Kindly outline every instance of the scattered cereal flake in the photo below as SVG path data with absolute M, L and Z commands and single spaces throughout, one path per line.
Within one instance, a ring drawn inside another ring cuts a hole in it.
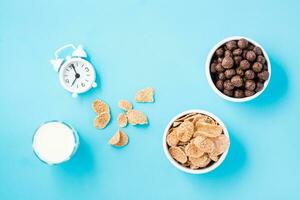
M 209 164 L 211 160 L 207 154 L 205 154 L 202 156 L 197 158 L 191 157 L 189 157 L 189 160 L 193 166 L 197 168 L 201 167 L 201 168 L 205 167 Z
M 182 163 L 182 164 L 187 162 L 187 157 L 182 149 L 178 147 L 170 147 L 169 150 L 170 155 L 177 161 L 181 163 Z
M 192 122 L 188 121 L 183 121 L 185 122 L 181 123 L 179 127 L 177 129 L 176 127 L 177 137 L 180 141 L 185 142 L 189 141 L 193 135 L 194 130 L 194 126 Z
M 109 144 L 113 145 L 114 146 L 120 147 L 124 146 L 128 144 L 128 137 L 123 131 L 119 130 L 118 130 L 113 137 L 109 140 Z
M 117 131 L 113 137 L 109 140 L 109 144 L 113 145 L 117 145 L 120 141 L 121 137 L 120 131 Z
M 122 147 L 128 144 L 128 140 L 129 140 L 127 135 L 122 130 L 118 130 L 118 131 L 120 135 L 120 141 L 114 146 Z
M 205 140 L 200 143 L 196 143 L 195 145 L 202 151 L 208 153 L 212 153 L 215 149 L 215 144 L 210 138 L 206 138 Z
M 202 122 L 198 122 L 197 121 L 196 126 L 197 131 L 201 131 L 202 134 L 207 137 L 216 137 L 222 134 L 223 128 L 219 125 L 211 124 Z
M 199 149 L 194 143 L 189 143 L 185 148 L 185 152 L 187 156 L 196 158 L 200 157 L 205 153 Z
M 177 134 L 175 130 L 171 131 L 167 136 L 167 140 L 166 138 L 167 141 L 167 144 L 170 146 L 175 146 L 177 145 L 179 141 L 177 137 Z
M 230 143 L 229 139 L 226 135 L 222 134 L 221 135 L 215 138 L 212 138 L 213 142 L 214 140 L 215 145 L 215 149 L 212 153 L 212 155 L 217 156 L 223 153 L 228 150 Z
M 147 124 L 148 122 L 147 116 L 143 113 L 140 111 L 136 110 L 132 109 L 134 110 L 128 110 L 127 113 L 128 122 L 133 125 L 134 125 L 141 124 L 139 125 Z
M 135 101 L 137 102 L 141 102 L 145 103 L 154 102 L 154 89 L 150 87 L 143 89 L 137 92 L 135 97 Z
M 118 116 L 117 122 L 118 120 L 118 125 L 121 127 L 126 127 L 128 122 L 127 117 L 124 113 L 120 113 Z
M 95 118 L 94 125 L 97 129 L 98 128 L 102 129 L 106 127 L 110 120 L 110 114 L 108 112 L 104 112 L 100 114 Z
M 118 104 L 118 106 L 122 109 L 126 111 L 131 110 L 133 107 L 131 103 L 127 100 L 120 100 Z
M 94 111 L 98 114 L 104 113 L 105 112 L 109 113 L 110 111 L 108 104 L 107 104 L 103 101 L 98 99 L 96 100 L 92 103 L 92 107 Z

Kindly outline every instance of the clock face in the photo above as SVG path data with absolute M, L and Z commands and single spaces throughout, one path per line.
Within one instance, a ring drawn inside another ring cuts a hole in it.
M 88 62 L 87 61 L 80 58 L 75 58 L 68 61 L 64 64 L 60 70 L 60 80 L 65 89 L 66 89 L 71 92 L 81 93 L 86 91 L 90 89 L 95 80 L 95 72 L 93 66 Z

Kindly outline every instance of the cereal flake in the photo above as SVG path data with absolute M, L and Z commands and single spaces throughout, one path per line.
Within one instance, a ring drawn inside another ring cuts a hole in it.
M 137 102 L 148 103 L 154 102 L 154 89 L 150 87 L 143 89 L 137 92 L 135 97 L 135 101 Z
M 95 127 L 101 129 L 105 128 L 108 124 L 110 120 L 110 118 L 111 118 L 109 113 L 108 112 L 104 112 L 100 114 L 95 118 L 94 125 Z
M 178 128 L 176 130 L 178 139 L 183 142 L 186 142 L 190 140 L 193 135 L 194 130 L 194 126 L 192 122 L 188 121 L 184 121 L 184 122 L 180 124 Z
M 128 122 L 128 120 L 126 114 L 122 113 L 121 112 L 118 116 L 117 121 L 118 121 L 118 125 L 121 127 L 126 127 Z
M 98 114 L 104 113 L 105 112 L 109 113 L 110 111 L 108 104 L 107 104 L 103 101 L 98 99 L 96 100 L 92 103 L 92 107 L 94 111 Z
M 138 110 L 134 110 L 134 109 L 132 110 L 128 110 L 126 116 L 127 114 L 128 121 L 131 125 L 135 125 L 140 124 L 140 125 L 147 124 L 148 122 L 147 116 L 145 114 Z
M 183 164 L 183 163 L 187 162 L 187 157 L 182 149 L 178 147 L 170 147 L 169 150 L 170 155 L 177 161 Z
M 133 107 L 131 103 L 127 100 L 121 100 L 118 102 L 118 106 L 122 109 L 126 111 L 131 110 Z

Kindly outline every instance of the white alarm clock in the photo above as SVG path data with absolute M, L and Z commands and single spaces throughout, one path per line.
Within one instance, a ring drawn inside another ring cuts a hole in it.
M 59 74 L 59 78 L 60 82 L 64 89 L 72 93 L 72 97 L 77 97 L 78 94 L 86 92 L 92 88 L 94 88 L 97 86 L 96 81 L 96 75 L 95 70 L 93 66 L 90 62 L 85 59 L 87 56 L 86 52 L 83 49 L 81 45 L 78 45 L 77 48 L 72 44 L 68 44 L 56 50 L 55 55 L 55 59 L 50 61 L 54 68 Z M 67 48 L 73 48 L 74 50 L 71 56 L 67 56 L 65 59 L 59 58 L 58 53 Z

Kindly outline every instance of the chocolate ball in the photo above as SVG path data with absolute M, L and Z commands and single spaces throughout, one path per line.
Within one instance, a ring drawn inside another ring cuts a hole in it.
M 236 76 L 236 72 L 235 69 L 227 69 L 224 73 L 226 78 L 229 79 L 231 79 L 235 74 Z
M 222 61 L 222 66 L 226 69 L 232 68 L 234 63 L 233 59 L 231 58 L 233 57 L 224 57 L 224 59 Z
M 229 80 L 225 80 L 227 81 L 224 81 L 223 87 L 225 88 L 223 89 L 230 90 L 234 89 L 234 87 L 231 81 Z
M 254 95 L 256 93 L 253 91 L 249 90 L 245 90 L 245 92 L 244 92 L 246 97 L 249 97 Z
M 221 63 L 218 63 L 215 67 L 216 71 L 219 72 L 223 72 L 225 70 L 222 66 Z
M 240 77 L 242 76 L 236 75 L 231 78 L 231 82 L 234 87 L 239 87 L 243 86 L 243 79 Z
M 244 96 L 244 91 L 240 89 L 238 89 L 234 91 L 234 97 L 237 98 L 243 98 Z
M 235 40 L 229 41 L 224 44 L 217 49 L 216 50 L 211 60 L 210 69 L 211 76 L 215 84 L 216 88 L 220 91 L 225 95 L 236 98 L 242 98 L 252 96 L 256 93 L 260 91 L 264 88 L 264 82 L 270 78 L 270 75 L 268 71 L 268 64 L 261 48 L 244 39 L 239 40 Z
M 247 49 L 249 50 L 253 50 L 255 46 L 253 44 L 249 44 Z
M 223 48 L 218 48 L 220 49 L 217 49 L 215 53 L 217 57 L 219 57 L 223 56 L 224 52 Z
M 250 68 L 250 64 L 248 60 L 243 60 L 240 62 L 240 66 L 242 70 L 246 70 Z
M 258 78 L 264 81 L 268 80 L 269 76 L 269 72 L 267 71 L 263 71 L 257 74 Z
M 243 58 L 240 56 L 234 56 L 234 59 L 235 65 L 239 66 L 241 61 Z
M 224 82 L 222 80 L 218 80 L 215 85 L 216 85 L 217 88 L 222 91 L 223 90 L 223 86 Z
M 232 97 L 233 95 L 233 91 L 232 90 L 228 90 L 224 89 L 223 92 L 225 95 Z
M 228 50 L 226 50 L 225 53 L 225 57 L 232 57 L 232 52 Z
M 242 68 L 241 67 L 237 67 L 239 68 L 236 68 L 236 74 L 242 76 L 244 75 L 244 72 Z
M 248 41 L 245 39 L 241 39 L 237 41 L 239 42 L 237 43 L 239 48 L 244 49 L 246 49 L 248 46 Z
M 256 55 L 262 55 L 262 49 L 259 47 L 255 46 L 253 49 L 253 51 L 254 51 Z
M 237 42 L 235 40 L 231 40 L 233 41 L 230 41 L 226 43 L 226 47 L 227 49 L 232 51 L 233 50 L 237 48 Z
M 257 58 L 257 62 L 261 62 L 259 63 L 264 64 L 266 63 L 266 59 L 261 55 L 260 54 Z
M 255 61 L 256 57 L 256 53 L 255 55 L 254 51 L 251 50 L 247 52 L 246 55 L 246 59 L 251 62 Z
M 248 91 L 249 90 L 253 91 L 255 89 L 256 85 L 255 81 L 251 80 L 246 80 L 245 83 L 245 87 Z
M 221 80 L 225 80 L 225 78 L 226 78 L 224 73 L 222 71 L 218 76 L 219 79 Z
M 259 92 L 260 91 L 264 88 L 264 84 L 260 82 L 258 82 L 257 81 L 256 86 L 255 92 Z
M 235 56 L 240 56 L 242 53 L 243 52 L 242 49 L 238 48 L 239 49 L 236 49 L 231 53 Z
M 257 62 L 255 62 L 252 67 L 253 71 L 257 73 L 262 71 L 263 67 L 263 65 L 261 63 Z
M 213 74 L 217 72 L 215 66 L 216 68 L 217 63 L 212 63 L 210 66 L 210 72 L 213 73 Z
M 248 51 L 249 50 L 243 50 L 242 56 L 245 60 L 246 59 L 246 55 Z
M 250 79 L 254 79 L 255 78 L 255 74 L 253 70 L 247 70 L 245 73 L 245 78 L 249 80 Z

